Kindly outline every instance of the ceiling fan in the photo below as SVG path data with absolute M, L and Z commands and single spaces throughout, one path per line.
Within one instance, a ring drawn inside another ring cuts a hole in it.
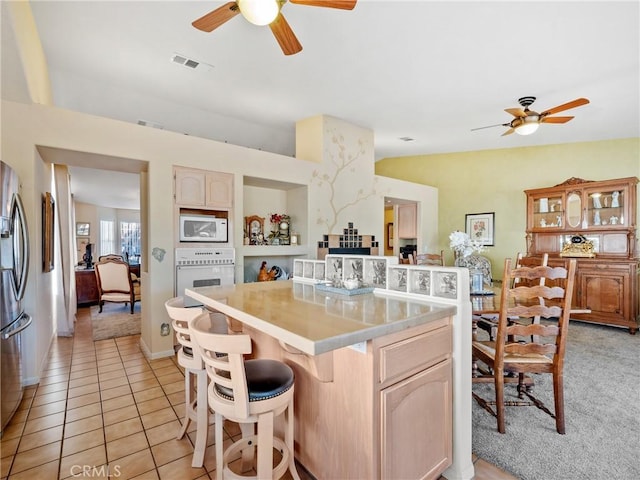
M 209 33 L 240 13 L 250 22 L 256 25 L 268 25 L 285 55 L 292 55 L 301 51 L 302 47 L 280 10 L 287 0 L 235 0 L 227 3 L 196 20 L 192 24 L 195 28 Z M 351 10 L 355 7 L 357 0 L 288 0 L 293 4 Z
M 538 128 L 541 123 L 553 123 L 558 124 L 565 123 L 573 119 L 573 116 L 560 116 L 554 117 L 550 115 L 583 105 L 588 104 L 589 100 L 585 98 L 579 98 L 561 105 L 552 108 L 539 113 L 529 109 L 529 107 L 537 98 L 530 95 L 519 99 L 518 101 L 523 108 L 509 108 L 504 110 L 515 117 L 511 122 L 472 129 L 472 131 L 500 126 L 508 127 L 510 128 L 501 135 L 503 136 L 511 134 L 515 132 L 522 135 L 528 135 L 534 133 Z

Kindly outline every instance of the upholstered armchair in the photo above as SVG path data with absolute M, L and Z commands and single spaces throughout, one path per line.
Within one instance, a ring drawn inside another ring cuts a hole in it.
M 130 303 L 131 307 L 131 313 L 133 314 L 135 301 L 140 301 L 140 287 L 139 282 L 134 282 L 129 271 L 129 265 L 123 261 L 113 258 L 107 258 L 95 264 L 95 270 L 99 294 L 99 312 L 102 312 L 104 302 L 126 303 Z
M 114 259 L 122 261 L 126 261 L 122 255 L 114 254 L 106 254 L 108 255 L 103 255 L 98 257 L 98 261 L 100 262 L 104 260 L 110 259 Z M 134 273 L 130 271 L 130 275 L 135 287 L 135 283 L 140 283 L 138 276 Z

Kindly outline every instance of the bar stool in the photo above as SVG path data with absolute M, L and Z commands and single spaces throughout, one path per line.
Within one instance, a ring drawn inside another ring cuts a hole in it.
M 208 378 L 202 359 L 191 339 L 190 324 L 197 316 L 203 315 L 204 309 L 197 307 L 184 307 L 184 297 L 180 296 L 165 301 L 165 307 L 169 316 L 172 320 L 172 325 L 176 334 L 176 338 L 181 346 L 177 353 L 178 364 L 185 369 L 185 415 L 182 427 L 176 439 L 183 438 L 192 420 L 196 423 L 196 437 L 192 461 L 192 467 L 199 468 L 203 466 L 204 456 L 207 442 L 208 424 L 209 417 L 208 412 L 207 390 Z M 226 319 L 222 313 L 204 313 L 205 316 L 214 315 L 222 316 L 217 321 L 223 321 L 226 329 Z M 193 376 L 196 380 L 194 385 L 192 381 Z
M 197 317 L 191 324 L 192 338 L 204 362 L 210 381 L 208 389 L 209 406 L 215 413 L 216 479 L 279 479 L 289 470 L 293 479 L 300 480 L 294 461 L 294 374 L 292 369 L 283 362 L 269 359 L 258 359 L 244 360 L 243 355 L 252 353 L 251 338 L 246 334 L 220 334 L 211 332 L 208 316 L 204 314 Z M 249 451 L 251 459 L 257 446 L 257 476 L 238 475 L 229 468 L 229 463 L 237 458 L 237 453 L 242 452 L 242 471 L 246 472 L 245 463 Z M 244 436 L 223 450 L 223 420 L 230 420 L 239 424 Z M 274 419 L 283 414 L 284 422 L 284 441 L 274 435 Z M 278 449 L 283 458 L 273 467 L 273 448 Z M 254 434 L 254 422 L 258 428 Z

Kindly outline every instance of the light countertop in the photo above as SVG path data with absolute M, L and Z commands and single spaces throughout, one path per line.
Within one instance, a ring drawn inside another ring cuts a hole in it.
M 396 332 L 456 314 L 456 306 L 386 295 L 377 290 L 372 293 L 356 295 L 344 295 L 317 290 L 313 285 L 289 280 L 186 289 L 185 294 L 208 306 L 271 336 L 309 355 L 316 355 Z

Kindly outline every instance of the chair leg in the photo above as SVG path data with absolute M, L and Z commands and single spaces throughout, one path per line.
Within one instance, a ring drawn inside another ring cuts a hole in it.
M 300 480 L 295 464 L 294 451 L 294 402 L 292 397 L 286 410 L 284 413 L 286 416 L 286 420 L 285 443 L 290 453 L 289 462 L 289 469 L 293 480 Z
M 215 433 L 215 443 L 216 465 L 216 480 L 223 480 L 224 459 L 223 457 L 224 453 L 223 442 L 223 427 L 224 417 L 218 413 L 215 413 L 215 425 L 214 429 Z
M 505 433 L 505 415 L 504 392 L 504 372 L 502 368 L 499 370 L 494 370 L 496 404 L 497 424 L 499 433 Z
M 201 468 L 203 465 L 205 450 L 206 450 L 208 429 L 208 405 L 207 384 L 208 377 L 205 370 L 202 370 L 197 373 L 196 408 L 197 428 L 192 463 L 192 468 Z
M 273 410 L 259 415 L 257 426 L 257 442 L 258 446 L 257 459 L 257 480 L 272 480 L 272 475 L 273 461 L 274 417 Z
M 253 468 L 253 459 L 255 455 L 255 446 L 251 446 L 243 449 L 242 451 L 241 464 L 241 472 L 245 473 Z M 255 424 L 251 423 L 240 423 L 240 427 L 243 438 L 249 438 L 255 434 Z
M 100 301 L 99 304 L 99 313 L 102 313 L 103 306 L 104 302 L 102 301 Z
M 191 386 L 191 374 L 188 368 L 185 372 L 185 409 L 184 418 L 183 422 L 182 427 L 176 438 L 179 439 L 183 438 L 189 426 L 191 420 L 190 415 L 190 411 L 193 400 L 193 389 Z
M 554 399 L 555 407 L 556 429 L 559 434 L 565 434 L 564 404 L 563 385 L 563 376 L 561 372 L 559 373 L 554 372 L 553 377 Z

